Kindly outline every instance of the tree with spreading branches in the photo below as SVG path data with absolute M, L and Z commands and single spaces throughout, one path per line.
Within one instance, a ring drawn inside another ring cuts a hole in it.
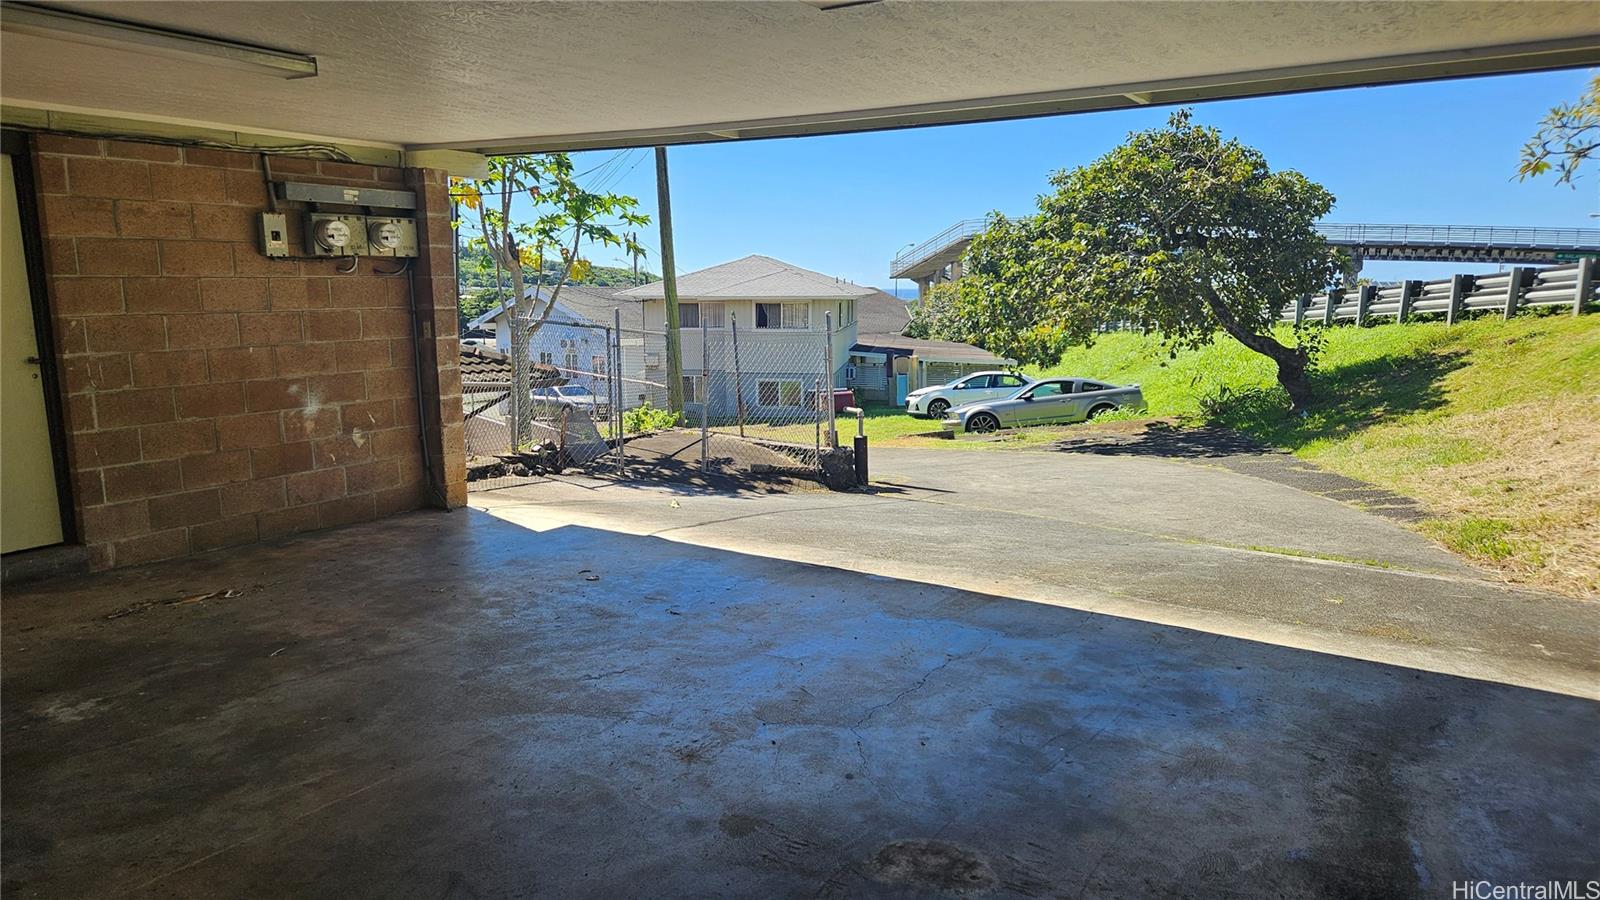
M 1309 375 L 1316 347 L 1314 335 L 1297 327 L 1293 343 L 1283 344 L 1274 333 L 1281 311 L 1295 299 L 1327 288 L 1340 270 L 1337 258 L 1314 224 L 1330 210 L 1335 199 L 1327 190 L 1293 170 L 1272 171 L 1259 151 L 1192 122 L 1189 110 L 1178 110 L 1164 127 L 1131 134 L 1125 143 L 1090 164 L 1051 176 L 1054 192 L 1040 197 L 1038 214 L 1014 220 L 995 213 L 966 252 L 958 319 L 991 350 L 1039 366 L 1054 364 L 1072 344 L 1090 344 L 1103 327 L 1115 324 L 1165 336 L 1170 352 L 1209 344 L 1219 331 L 1272 360 L 1294 408 L 1302 409 L 1313 399 Z
M 638 212 L 638 199 L 620 194 L 589 191 L 579 184 L 569 155 L 559 154 L 490 157 L 487 176 L 480 179 L 452 179 L 451 196 L 464 212 L 455 226 L 468 234 L 467 247 L 487 254 L 498 272 L 508 277 L 507 305 L 512 365 L 511 398 L 514 446 L 521 446 L 531 435 L 531 338 L 551 318 L 564 284 L 584 279 L 591 263 L 582 256 L 583 248 L 597 244 L 643 255 L 644 250 L 624 228 L 648 225 L 649 217 Z M 537 290 L 528 290 L 527 272 L 539 273 Z M 555 276 L 546 279 L 550 261 L 555 263 Z

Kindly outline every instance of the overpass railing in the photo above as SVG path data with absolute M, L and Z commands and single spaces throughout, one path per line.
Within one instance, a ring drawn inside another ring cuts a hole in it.
M 1410 224 L 1356 224 L 1318 223 L 1317 228 L 1331 244 L 1342 245 L 1538 249 L 1600 252 L 1600 229 L 1505 226 L 1441 226 Z M 890 275 L 894 277 L 982 231 L 987 221 L 980 218 L 963 220 L 896 256 L 891 262 Z
M 986 219 L 979 218 L 964 220 L 955 224 L 936 235 L 897 255 L 891 263 L 891 277 L 899 277 L 898 274 L 938 254 L 953 244 L 971 237 L 982 231 L 986 223 Z
M 1406 224 L 1347 224 L 1319 223 L 1317 228 L 1330 243 L 1345 245 L 1375 244 L 1390 245 L 1529 248 L 1572 250 L 1600 250 L 1600 229 L 1502 226 L 1441 226 Z

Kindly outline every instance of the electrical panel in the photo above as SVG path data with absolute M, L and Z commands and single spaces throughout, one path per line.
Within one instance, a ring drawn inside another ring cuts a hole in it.
M 286 214 L 270 212 L 261 214 L 261 228 L 262 252 L 266 257 L 281 258 L 290 256 Z

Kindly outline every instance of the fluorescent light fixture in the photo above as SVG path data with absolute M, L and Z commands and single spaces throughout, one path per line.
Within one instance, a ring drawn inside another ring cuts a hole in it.
M 844 9 L 856 6 L 868 5 L 882 2 L 882 0 L 801 0 L 821 11 L 831 11 Z
M 96 16 L 81 14 L 32 4 L 7 2 L 0 6 L 0 30 L 159 56 L 241 68 L 286 79 L 313 77 L 319 73 L 315 57 Z

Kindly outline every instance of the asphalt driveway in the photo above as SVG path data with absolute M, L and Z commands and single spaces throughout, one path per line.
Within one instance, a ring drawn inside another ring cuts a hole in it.
M 1387 519 L 1322 495 L 1196 460 L 1029 451 L 878 448 L 872 454 L 875 494 L 738 495 L 573 478 L 476 496 L 473 504 L 511 521 L 540 528 L 578 524 L 990 593 L 1467 676 L 1600 698 L 1600 605 L 1499 584 L 1427 540 Z

